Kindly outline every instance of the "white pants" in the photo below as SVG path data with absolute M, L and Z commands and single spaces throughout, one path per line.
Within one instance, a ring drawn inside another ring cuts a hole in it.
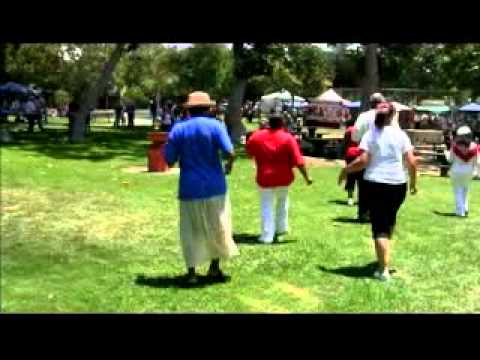
M 288 231 L 288 187 L 277 187 L 273 188 L 259 188 L 261 200 L 262 231 L 259 240 L 266 243 L 272 243 L 274 239 L 275 234 L 280 234 Z
M 454 192 L 455 196 L 456 208 L 456 214 L 460 216 L 465 216 L 465 213 L 469 211 L 468 202 L 468 192 L 469 184 L 472 178 L 472 174 L 451 174 L 451 178 Z

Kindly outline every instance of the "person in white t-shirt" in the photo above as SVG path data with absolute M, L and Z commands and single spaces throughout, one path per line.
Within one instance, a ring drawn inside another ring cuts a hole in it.
M 381 93 L 375 93 L 371 95 L 369 100 L 371 109 L 360 114 L 354 124 L 351 139 L 359 144 L 363 136 L 370 129 L 374 127 L 374 124 L 376 113 L 375 109 L 378 104 L 385 101 L 385 99 Z M 358 190 L 358 221 L 363 222 L 367 222 L 369 218 L 368 209 L 368 199 L 364 190 L 365 185 L 363 178 L 363 173 L 359 173 Z
M 366 196 L 368 196 L 368 205 L 372 227 L 372 236 L 375 243 L 375 247 L 379 268 L 373 275 L 380 280 L 390 280 L 389 264 L 390 252 L 389 242 L 395 226 L 397 213 L 406 196 L 407 186 L 407 180 L 404 165 L 406 159 L 410 175 L 410 194 L 416 194 L 416 159 L 413 153 L 413 147 L 409 138 L 405 132 L 400 128 L 390 125 L 395 112 L 392 104 L 387 102 L 378 104 L 376 109 L 375 128 L 368 130 L 362 138 L 359 147 L 365 152 L 345 168 L 339 176 L 339 184 L 344 181 L 347 174 L 365 169 L 364 175 Z

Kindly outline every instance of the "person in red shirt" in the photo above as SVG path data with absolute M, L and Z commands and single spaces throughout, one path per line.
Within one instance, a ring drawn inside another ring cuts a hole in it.
M 354 161 L 362 152 L 359 147 L 359 143 L 355 142 L 352 138 L 352 134 L 355 129 L 352 123 L 349 121 L 344 137 L 345 156 L 345 160 L 347 165 Z M 364 171 L 363 171 L 348 174 L 345 186 L 348 196 L 348 205 L 353 207 L 354 203 L 353 196 L 355 188 L 355 183 L 357 183 L 357 187 L 363 175 Z
M 251 135 L 246 145 L 247 153 L 256 161 L 256 181 L 259 187 L 261 199 L 262 230 L 259 241 L 263 243 L 271 243 L 280 235 L 285 234 L 288 230 L 288 187 L 294 180 L 293 168 L 297 167 L 303 176 L 307 184 L 311 185 L 313 181 L 308 175 L 300 148 L 294 136 L 285 130 L 285 119 L 280 115 L 274 115 L 269 118 L 269 128 L 258 130 Z

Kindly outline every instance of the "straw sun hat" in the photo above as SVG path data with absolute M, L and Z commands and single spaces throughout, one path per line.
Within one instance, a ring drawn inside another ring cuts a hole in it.
M 188 108 L 197 107 L 208 107 L 216 105 L 215 101 L 211 100 L 209 94 L 205 92 L 200 91 L 196 91 L 189 94 L 188 97 L 187 102 L 183 105 Z

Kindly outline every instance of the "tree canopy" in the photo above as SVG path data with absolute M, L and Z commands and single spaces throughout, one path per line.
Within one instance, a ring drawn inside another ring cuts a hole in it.
M 349 49 L 344 46 L 337 46 L 337 51 L 326 51 L 312 44 L 280 44 L 245 43 L 235 51 L 220 44 L 196 44 L 190 48 L 180 49 L 166 47 L 161 44 L 144 44 L 134 52 L 129 52 L 123 55 L 107 88 L 107 93 L 121 95 L 142 103 L 156 94 L 167 97 L 181 96 L 195 89 L 207 91 L 216 99 L 228 98 L 236 77 L 247 79 L 245 98 L 255 100 L 264 94 L 284 88 L 303 97 L 314 97 L 329 87 L 361 87 L 365 69 L 365 57 L 364 48 Z M 480 96 L 480 44 L 379 44 L 378 56 L 380 86 L 461 92 L 474 99 Z M 28 84 L 34 84 L 51 92 L 50 103 L 56 103 L 58 99 L 76 98 L 95 78 L 114 49 L 114 44 L 2 44 L 0 51 L 0 74 L 3 81 L 10 80 Z

